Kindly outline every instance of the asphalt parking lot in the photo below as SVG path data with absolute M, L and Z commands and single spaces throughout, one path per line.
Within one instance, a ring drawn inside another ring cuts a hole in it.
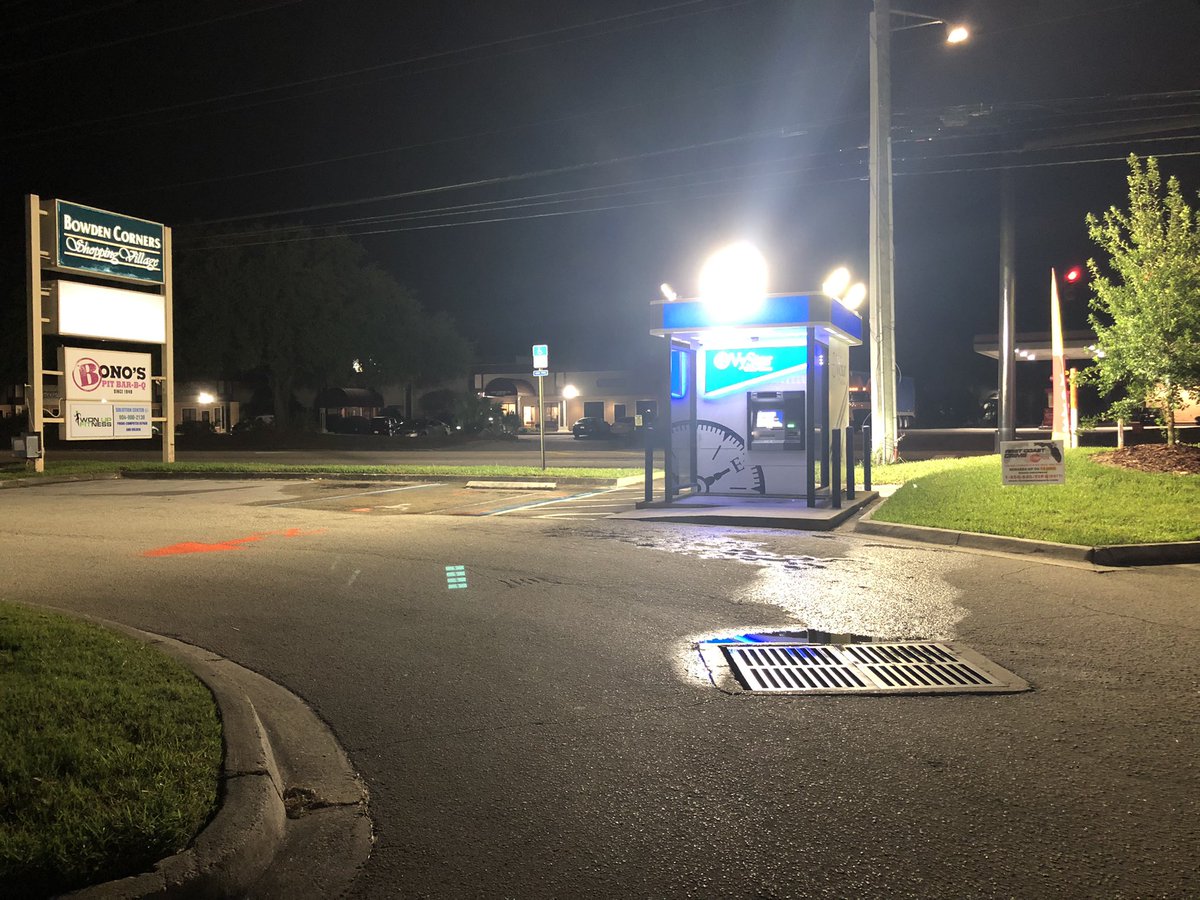
M 631 509 L 644 492 L 641 485 L 621 488 L 566 486 L 550 488 L 468 487 L 462 483 L 444 483 L 435 480 L 405 483 L 357 482 L 341 480 L 286 481 L 281 489 L 285 497 L 250 501 L 251 506 L 286 507 L 380 516 L 397 515 L 502 516 L 561 519 L 593 519 Z

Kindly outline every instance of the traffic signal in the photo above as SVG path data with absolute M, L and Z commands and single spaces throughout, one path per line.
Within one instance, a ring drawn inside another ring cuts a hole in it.
M 1071 268 L 1066 272 L 1064 277 L 1066 282 L 1069 284 L 1076 284 L 1082 279 L 1082 267 L 1076 266 Z

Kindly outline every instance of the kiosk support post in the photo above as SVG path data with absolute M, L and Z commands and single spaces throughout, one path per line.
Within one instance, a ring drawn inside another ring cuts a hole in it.
M 831 434 L 831 504 L 833 509 L 840 509 L 842 505 L 842 492 L 841 463 L 842 449 L 841 444 L 842 434 L 840 429 L 832 429 Z
M 644 502 L 648 504 L 653 501 L 653 463 L 654 441 L 654 428 L 651 423 L 647 423 L 644 429 L 645 444 L 644 451 Z
M 855 462 L 854 439 L 854 427 L 851 425 L 846 428 L 846 447 L 845 451 L 846 461 L 846 497 L 851 500 L 855 499 Z
M 864 474 L 864 490 L 869 492 L 872 486 L 871 477 L 871 463 L 872 453 L 869 451 L 871 438 L 871 431 L 870 426 L 864 425 L 862 430 L 863 434 L 863 442 L 864 452 L 863 456 Z

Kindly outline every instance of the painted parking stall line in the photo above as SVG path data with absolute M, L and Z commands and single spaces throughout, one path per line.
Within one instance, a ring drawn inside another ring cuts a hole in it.
M 280 507 L 306 503 L 327 502 L 337 500 L 405 491 L 429 488 L 441 487 L 443 483 L 420 483 L 400 487 L 372 490 L 332 496 L 322 496 L 286 501 L 267 505 L 273 507 Z
M 487 516 L 497 516 L 519 511 L 537 508 L 553 504 L 558 504 L 592 497 L 607 493 L 610 489 L 597 490 L 555 499 L 535 501 L 515 505 L 486 513 Z

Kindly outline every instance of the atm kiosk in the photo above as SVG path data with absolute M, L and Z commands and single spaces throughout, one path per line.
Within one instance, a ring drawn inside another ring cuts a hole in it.
M 849 348 L 862 343 L 863 327 L 860 316 L 824 293 L 768 295 L 758 307 L 733 312 L 716 310 L 697 300 L 661 301 L 660 326 L 651 332 L 665 339 L 669 361 L 669 423 L 659 423 L 660 445 L 665 445 L 665 502 L 696 495 L 753 498 L 805 498 L 814 506 L 838 474 L 830 472 L 830 450 L 835 431 L 840 435 L 850 424 L 849 385 Z

